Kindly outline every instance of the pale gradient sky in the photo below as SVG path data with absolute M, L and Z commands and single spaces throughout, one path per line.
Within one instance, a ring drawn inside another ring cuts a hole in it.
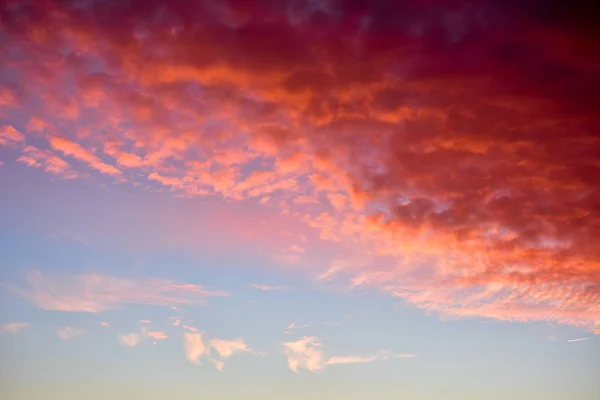
M 0 398 L 10 400 L 149 399 L 317 399 L 596 400 L 600 391 L 600 318 L 599 181 L 598 99 L 589 94 L 600 86 L 594 71 L 600 64 L 593 51 L 598 31 L 578 8 L 549 9 L 534 1 L 530 7 L 468 1 L 447 2 L 277 1 L 161 2 L 157 0 L 15 2 L 0 4 L 0 317 Z

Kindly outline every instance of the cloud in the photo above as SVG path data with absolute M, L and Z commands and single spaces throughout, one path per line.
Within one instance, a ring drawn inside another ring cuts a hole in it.
M 174 319 L 172 323 L 173 326 L 178 326 L 181 322 L 181 320 L 179 319 Z
M 22 330 L 30 326 L 30 323 L 26 322 L 3 322 L 5 323 L 0 323 L 0 333 L 7 333 L 16 334 L 20 332 Z
M 239 338 L 234 340 L 212 339 L 209 343 L 210 345 L 216 352 L 220 357 L 220 360 L 212 360 L 218 370 L 222 371 L 224 367 L 225 360 L 235 354 L 240 353 L 261 354 L 250 349 L 245 342 L 244 339 Z
M 151 331 L 147 333 L 147 336 L 152 338 L 154 339 L 163 340 L 168 339 L 168 337 L 164 332 L 156 331 Z
M 66 155 L 71 156 L 88 164 L 92 168 L 104 174 L 111 175 L 120 175 L 121 171 L 114 167 L 103 162 L 96 156 L 84 149 L 78 144 L 63 138 L 55 137 L 50 138 L 50 144 L 52 148 L 61 152 Z
M 196 328 L 191 326 L 186 325 L 182 325 L 182 329 L 183 328 L 191 332 L 198 332 L 200 331 Z
M 0 127 L 0 145 L 9 143 L 10 142 L 17 143 L 25 141 L 25 136 L 13 127 L 14 126 L 7 125 Z
M 200 285 L 181 283 L 163 279 L 144 279 L 138 280 L 98 274 L 47 277 L 40 271 L 31 271 L 26 277 L 30 287 L 26 289 L 12 287 L 13 292 L 29 300 L 36 306 L 42 309 L 49 310 L 80 312 L 98 312 L 109 309 L 117 308 L 125 304 L 141 304 L 161 306 L 169 306 L 175 304 L 204 304 L 206 298 L 215 296 L 220 297 L 230 295 L 225 292 L 208 290 Z
M 120 343 L 126 346 L 131 347 L 135 347 L 142 341 L 143 337 L 143 336 L 137 333 L 131 333 L 127 334 L 122 334 L 118 335 L 118 339 Z
M 572 343 L 570 342 L 576 342 L 585 341 L 591 339 L 588 337 L 584 338 L 579 338 L 566 340 L 566 342 Z
M 321 349 L 322 345 L 318 340 L 318 338 L 313 336 L 306 336 L 296 341 L 283 343 L 284 353 L 288 360 L 288 365 L 291 370 L 295 372 L 302 368 L 312 372 L 317 372 L 324 367 L 325 363 L 323 352 Z
M 101 320 L 100 325 L 103 327 L 108 327 L 111 325 L 108 322 L 102 321 Z
M 376 361 L 377 357 L 373 355 L 368 356 L 351 356 L 335 357 L 331 357 L 328 361 L 327 359 L 326 365 L 345 364 L 369 363 Z
M 292 371 L 297 372 L 301 369 L 305 369 L 311 372 L 317 372 L 330 365 L 371 363 L 377 361 L 386 360 L 390 358 L 414 358 L 415 354 L 396 354 L 385 351 L 380 351 L 374 354 L 362 355 L 338 356 L 326 357 L 323 349 L 324 347 L 317 337 L 313 336 L 306 336 L 296 341 L 288 342 L 283 343 L 284 353 L 287 358 L 289 367 Z
M 597 128 L 600 122 L 596 55 L 600 52 L 595 14 L 582 8 L 541 2 L 486 2 L 433 0 L 426 2 L 334 2 L 324 12 L 305 2 L 169 2 L 132 0 L 108 17 L 98 1 L 71 8 L 70 3 L 50 0 L 7 10 L 4 38 L 16 50 L 7 55 L 17 93 L 8 89 L 0 92 L 2 106 L 27 120 L 44 117 L 44 132 L 51 148 L 113 177 L 121 174 L 120 168 L 141 168 L 133 183 L 183 196 L 219 196 L 229 200 L 264 199 L 284 215 L 304 222 L 339 254 L 358 253 L 373 260 L 362 265 L 357 257 L 326 276 L 355 286 L 370 285 L 418 307 L 448 317 L 481 317 L 512 321 L 554 321 L 600 333 L 600 280 L 597 275 L 600 197 Z M 24 153 L 19 162 L 42 168 L 46 164 Z M 287 250 L 281 260 L 298 263 L 301 252 Z M 215 22 L 200 29 L 193 26 L 200 16 Z M 55 127 L 76 125 L 78 132 L 55 132 Z M 152 18 L 158 12 L 165 17 L 159 27 Z M 93 72 L 86 65 L 111 65 Z M 104 148 L 109 135 L 117 144 Z M 163 26 L 175 27 L 167 35 Z
M 63 340 L 72 340 L 82 335 L 85 331 L 82 329 L 74 327 L 70 327 L 66 326 L 68 327 L 61 328 L 57 330 L 57 333 L 59 337 Z
M 185 333 L 183 337 L 184 337 L 184 351 L 187 359 L 193 363 L 200 364 L 200 359 L 207 351 L 203 341 L 202 335 L 195 333 Z
M 145 319 L 138 321 L 143 324 L 150 324 L 151 322 L 150 320 Z
M 286 287 L 282 286 L 275 286 L 260 284 L 250 284 L 249 286 L 256 289 L 263 291 L 286 291 L 287 289 Z
M 16 160 L 30 167 L 42 168 L 47 172 L 65 179 L 72 179 L 76 178 L 80 175 L 73 170 L 67 162 L 48 150 L 42 150 L 33 146 L 26 146 L 22 151 L 23 155 Z

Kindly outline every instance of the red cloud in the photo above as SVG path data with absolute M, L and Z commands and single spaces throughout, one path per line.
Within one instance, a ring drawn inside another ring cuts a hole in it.
M 151 183 L 190 196 L 213 194 L 239 200 L 259 196 L 318 230 L 320 237 L 355 250 L 358 242 L 368 257 L 393 257 L 393 265 L 378 261 L 327 271 L 326 276 L 349 272 L 354 283 L 372 284 L 406 299 L 410 304 L 447 314 L 523 320 L 552 320 L 600 331 L 600 251 L 594 240 L 600 235 L 600 145 L 598 32 L 588 12 L 535 0 L 523 5 L 512 2 L 441 1 L 389 3 L 377 6 L 365 1 L 341 2 L 317 9 L 301 2 L 167 2 L 133 0 L 109 10 L 96 2 L 82 8 L 68 1 L 25 2 L 19 12 L 6 8 L 8 41 L 27 50 L 30 61 L 20 65 L 19 102 L 7 102 L 9 107 L 22 107 L 66 125 L 75 117 L 90 134 L 67 139 L 50 136 L 51 146 L 103 173 L 118 175 L 122 171 L 87 149 L 102 148 L 119 166 L 140 168 Z M 76 85 L 75 97 L 57 96 L 69 81 Z M 32 96 L 47 91 L 45 109 L 33 103 Z M 103 72 L 92 72 L 98 60 L 108 67 Z M 57 56 L 57 47 L 64 47 L 66 56 Z M 71 107 L 74 98 L 86 110 Z

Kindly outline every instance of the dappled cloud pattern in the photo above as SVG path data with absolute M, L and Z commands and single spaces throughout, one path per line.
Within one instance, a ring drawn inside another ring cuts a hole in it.
M 316 275 L 381 289 L 415 306 L 455 317 L 487 317 L 505 320 L 543 320 L 576 325 L 600 334 L 600 179 L 599 51 L 592 9 L 579 13 L 568 5 L 551 5 L 543 1 L 514 2 L 478 1 L 379 2 L 365 1 L 324 2 L 236 0 L 195 2 L 144 0 L 93 2 L 48 0 L 38 2 L 2 1 L 2 67 L 0 113 L 19 115 L 23 123 L 0 129 L 0 145 L 9 148 L 17 162 L 67 180 L 95 176 L 116 183 L 188 197 L 214 196 L 272 207 L 309 225 L 323 241 L 362 253 L 360 258 L 334 260 Z M 28 298 L 46 309 L 97 311 L 123 303 L 173 304 L 199 301 L 211 293 L 197 286 L 158 281 L 135 283 L 151 300 L 121 292 L 104 297 L 114 278 L 87 276 L 79 284 L 104 291 L 53 291 L 41 275 L 34 275 Z M 186 355 L 196 363 L 205 350 L 200 336 L 186 333 Z M 325 365 L 306 341 L 306 356 L 292 362 L 315 370 Z M 295 263 L 311 250 L 297 246 L 284 255 Z M 334 363 L 365 360 L 337 358 Z

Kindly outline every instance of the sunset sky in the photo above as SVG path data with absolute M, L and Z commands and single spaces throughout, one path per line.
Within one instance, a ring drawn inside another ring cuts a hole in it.
M 0 5 L 0 398 L 8 400 L 204 399 L 231 400 L 369 399 L 378 400 L 598 400 L 600 389 L 600 8 L 571 2 L 466 0 L 1 0 Z

